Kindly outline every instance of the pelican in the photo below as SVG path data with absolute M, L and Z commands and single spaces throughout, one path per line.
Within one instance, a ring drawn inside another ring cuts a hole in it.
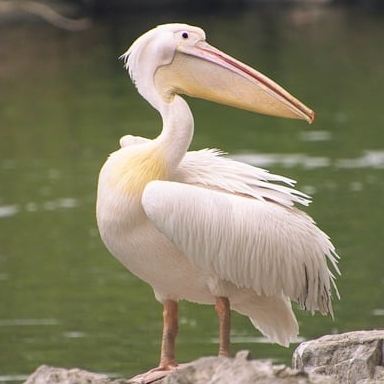
M 272 342 L 287 346 L 298 336 L 298 324 L 291 306 L 291 299 L 307 310 L 333 315 L 331 299 L 333 290 L 339 296 L 335 283 L 335 277 L 328 264 L 339 274 L 336 251 L 327 235 L 317 227 L 311 217 L 296 208 L 295 204 L 308 205 L 310 197 L 294 188 L 294 180 L 225 157 L 219 150 L 207 149 L 187 152 L 193 137 L 194 123 L 190 108 L 180 94 L 191 96 L 259 113 L 314 122 L 314 112 L 266 76 L 208 44 L 203 30 L 197 27 L 177 23 L 158 26 L 139 37 L 123 55 L 124 65 L 138 91 L 161 115 L 163 126 L 160 134 L 154 140 L 126 135 L 119 140 L 121 148 L 111 154 L 100 171 L 97 198 L 97 221 L 101 237 L 107 248 L 129 271 L 153 287 L 155 297 L 163 306 L 163 331 L 159 366 L 135 378 L 139 381 L 149 382 L 176 369 L 175 344 L 178 327 L 178 300 L 215 305 L 219 323 L 219 356 L 230 356 L 230 310 L 248 316 L 254 326 Z

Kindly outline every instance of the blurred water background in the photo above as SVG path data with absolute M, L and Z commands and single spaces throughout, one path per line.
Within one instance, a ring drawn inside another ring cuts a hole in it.
M 137 95 L 118 58 L 136 37 L 157 24 L 180 21 L 204 27 L 210 43 L 267 74 L 316 111 L 318 121 L 310 126 L 302 122 L 261 116 L 197 100 L 189 99 L 195 118 L 196 128 L 192 148 L 218 147 L 237 158 L 298 180 L 298 189 L 311 194 L 315 200 L 306 210 L 331 237 L 341 257 L 340 266 L 343 274 L 337 281 L 343 299 L 334 303 L 335 319 L 296 311 L 300 324 L 300 341 L 329 333 L 382 327 L 384 323 L 384 113 L 383 93 L 384 85 L 384 18 L 377 8 L 315 2 L 261 4 L 202 8 L 158 7 L 154 10 L 106 7 L 93 14 L 75 31 L 54 26 L 35 14 L 26 16 L 22 11 L 2 13 L 0 4 L 0 381 L 20 381 L 41 364 L 80 368 L 127 377 L 157 364 L 162 323 L 160 304 L 155 301 L 151 288 L 131 275 L 109 255 L 99 238 L 95 220 L 95 193 L 98 172 L 108 154 L 117 148 L 119 138 L 126 133 L 150 137 L 157 135 L 161 126 L 158 114 Z M 177 356 L 180 362 L 217 353 L 217 321 L 213 308 L 182 302 Z M 245 317 L 233 314 L 233 350 L 250 349 L 255 357 L 289 363 L 295 343 L 288 349 L 267 343 Z

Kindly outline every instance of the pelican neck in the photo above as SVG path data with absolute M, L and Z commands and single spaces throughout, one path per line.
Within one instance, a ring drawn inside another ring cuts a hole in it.
M 194 127 L 194 122 L 192 113 L 186 101 L 178 95 L 175 95 L 171 102 L 163 102 L 158 110 L 161 115 L 163 123 L 162 131 L 158 137 L 155 140 L 158 146 L 164 150 L 167 163 L 169 169 L 175 169 L 179 164 L 185 155 L 189 147 L 193 137 Z

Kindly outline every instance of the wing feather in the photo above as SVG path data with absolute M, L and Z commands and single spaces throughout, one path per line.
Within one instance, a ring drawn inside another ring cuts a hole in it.
M 170 239 L 186 256 L 193 264 L 205 272 L 231 282 L 239 287 L 250 288 L 260 295 L 273 296 L 285 295 L 296 301 L 303 307 L 311 311 L 319 310 L 323 313 L 332 313 L 331 296 L 331 285 L 335 286 L 333 276 L 327 265 L 327 258 L 339 272 L 336 265 L 337 257 L 334 248 L 328 237 L 317 227 L 309 216 L 299 210 L 271 202 L 254 199 L 196 186 L 166 181 L 152 181 L 145 188 L 142 200 L 144 210 L 157 229 Z
M 288 178 L 270 173 L 266 170 L 225 157 L 222 151 L 215 149 L 203 149 L 203 150 L 187 152 L 185 156 L 178 167 L 171 176 L 171 180 L 189 184 L 202 186 L 213 189 L 249 196 L 262 201 L 270 200 L 285 206 L 292 206 L 297 203 L 307 206 L 310 202 L 310 197 L 302 192 L 298 191 L 293 188 L 295 181 Z M 151 140 L 137 136 L 125 135 L 120 140 L 120 145 L 123 147 L 145 143 Z
M 198 151 L 191 151 L 187 153 L 175 173 L 173 179 L 187 184 L 198 185 L 231 193 L 246 195 L 262 201 L 270 200 L 286 206 L 292 206 L 296 203 L 304 205 L 308 205 L 310 201 L 309 196 L 292 188 L 296 184 L 294 180 L 278 175 L 270 173 L 266 170 L 225 157 L 223 152 L 215 149 L 206 149 Z

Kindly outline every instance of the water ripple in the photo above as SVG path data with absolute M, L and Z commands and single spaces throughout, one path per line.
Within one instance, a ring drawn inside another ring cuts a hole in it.
M 384 150 L 366 150 L 362 152 L 361 156 L 353 158 L 344 158 L 332 160 L 332 159 L 325 157 L 310 156 L 302 153 L 284 154 L 249 153 L 243 153 L 232 156 L 230 156 L 236 160 L 241 161 L 260 167 L 266 168 L 278 165 L 290 168 L 298 166 L 301 166 L 306 169 L 324 168 L 333 166 L 340 169 L 356 169 L 361 168 L 384 169 Z
M 292 168 L 298 166 L 302 166 L 308 169 L 320 168 L 329 167 L 331 164 L 331 159 L 324 157 L 316 157 L 298 153 L 294 154 L 273 154 L 251 153 L 243 153 L 237 155 L 231 156 L 234 160 L 240 161 L 260 167 L 266 168 L 277 165 L 281 165 L 287 168 Z
M 21 382 L 25 381 L 29 377 L 28 375 L 24 375 L 20 374 L 21 375 L 0 375 L 0 382 Z
M 340 159 L 336 161 L 336 166 L 339 168 L 365 168 L 384 169 L 384 150 L 366 150 L 360 157 L 354 158 Z
M 74 198 L 67 197 L 65 198 L 59 198 L 55 200 L 50 200 L 39 204 L 33 201 L 26 203 L 24 207 L 22 207 L 18 204 L 0 205 L 0 218 L 5 218 L 14 216 L 19 213 L 23 210 L 27 212 L 35 212 L 43 210 L 46 211 L 53 211 L 59 209 L 71 209 L 75 208 L 79 206 L 79 200 Z
M 244 343 L 255 344 L 270 344 L 271 342 L 268 338 L 260 336 L 249 336 L 243 335 L 245 336 L 235 336 L 231 337 L 231 343 L 234 344 L 240 344 Z M 303 337 L 298 336 L 293 342 L 292 340 L 292 344 L 297 343 L 301 343 L 307 340 Z M 217 338 L 212 338 L 208 341 L 213 344 L 217 344 L 219 343 L 219 339 Z
M 328 141 L 332 139 L 332 135 L 331 132 L 327 131 L 319 130 L 314 130 L 312 131 L 306 131 L 300 132 L 299 136 L 300 140 L 307 142 L 311 142 Z
M 19 326 L 44 326 L 59 325 L 60 323 L 61 322 L 57 319 L 53 318 L 48 318 L 44 319 L 6 319 L 0 320 L 0 327 Z
M 12 216 L 16 215 L 19 211 L 20 209 L 18 205 L 2 205 L 4 206 L 0 206 L 0 218 L 3 218 Z

